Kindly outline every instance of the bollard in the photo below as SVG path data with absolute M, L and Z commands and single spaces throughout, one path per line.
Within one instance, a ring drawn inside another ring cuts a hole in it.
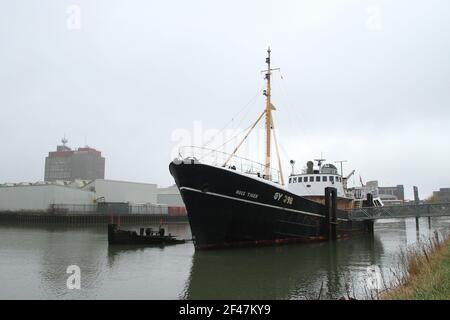
M 370 235 L 374 235 L 374 220 L 369 220 L 365 223 L 367 223 L 367 230 Z M 367 196 L 367 205 L 368 207 L 372 207 L 374 206 L 373 199 L 373 195 L 370 193 L 368 193 Z
M 337 188 L 327 187 L 325 189 L 325 208 L 325 236 L 327 236 L 329 240 L 337 240 L 337 221 L 336 217 L 337 207 L 336 205 L 337 203 L 336 199 L 337 195 Z

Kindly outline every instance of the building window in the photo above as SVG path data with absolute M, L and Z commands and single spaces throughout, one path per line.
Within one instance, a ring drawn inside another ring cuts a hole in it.
M 323 177 L 323 182 L 327 182 L 327 176 L 323 176 L 322 179 Z

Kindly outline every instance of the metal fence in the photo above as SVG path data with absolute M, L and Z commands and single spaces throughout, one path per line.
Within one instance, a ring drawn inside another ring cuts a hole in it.
M 368 207 L 348 210 L 350 218 L 353 220 L 374 220 L 378 219 L 401 218 L 415 217 L 442 216 L 450 216 L 450 203 L 431 203 L 429 204 L 396 205 L 392 206 L 374 207 Z
M 96 214 L 97 212 L 97 204 L 91 204 L 87 205 L 83 204 L 52 204 L 49 208 L 49 212 L 56 214 L 74 213 L 85 214 Z
M 140 214 L 147 215 L 156 214 L 154 215 L 163 214 L 168 214 L 168 205 L 154 204 L 131 205 L 127 203 L 107 203 L 99 202 L 101 203 L 87 205 L 79 204 L 52 204 L 49 209 L 49 212 L 55 214 L 91 214 L 108 215 L 121 214 L 119 215 L 128 214 Z
M 146 204 L 142 205 L 133 205 L 129 207 L 129 213 L 134 214 L 168 214 L 168 206 L 166 205 L 161 205 L 155 204 L 157 205 L 151 204 Z

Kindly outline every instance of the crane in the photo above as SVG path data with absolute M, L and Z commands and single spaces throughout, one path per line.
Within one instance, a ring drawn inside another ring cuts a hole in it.
M 342 178 L 342 181 L 344 190 L 347 190 L 347 182 L 350 177 L 355 173 L 355 170 L 352 170 L 347 176 Z
M 344 179 L 348 180 L 355 172 L 355 170 L 352 170 L 349 175 L 347 175 Z

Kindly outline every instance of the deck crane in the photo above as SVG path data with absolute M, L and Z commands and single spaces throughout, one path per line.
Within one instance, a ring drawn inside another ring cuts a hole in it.
M 355 173 L 355 170 L 352 170 L 347 176 L 342 178 L 342 181 L 344 190 L 347 190 L 347 182 L 350 177 Z

